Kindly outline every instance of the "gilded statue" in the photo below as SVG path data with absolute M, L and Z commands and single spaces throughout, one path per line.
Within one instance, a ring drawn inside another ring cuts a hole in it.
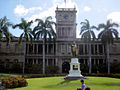
M 75 44 L 71 45 L 71 55 L 72 57 L 76 57 L 78 54 L 78 49 L 76 44 L 74 43 Z

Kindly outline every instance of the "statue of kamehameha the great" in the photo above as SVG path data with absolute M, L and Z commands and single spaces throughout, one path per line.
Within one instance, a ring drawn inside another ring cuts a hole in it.
M 71 56 L 75 58 L 78 54 L 78 49 L 76 43 L 74 42 L 72 46 L 71 44 Z

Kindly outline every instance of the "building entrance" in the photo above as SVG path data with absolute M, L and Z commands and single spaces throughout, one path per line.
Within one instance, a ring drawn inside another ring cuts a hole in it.
M 70 67 L 70 66 L 69 62 L 64 62 L 62 65 L 62 73 L 69 73 Z

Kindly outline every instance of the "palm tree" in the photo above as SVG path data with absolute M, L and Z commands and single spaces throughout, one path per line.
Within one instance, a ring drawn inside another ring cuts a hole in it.
M 88 50 L 89 54 L 89 73 L 91 73 L 92 66 L 91 63 L 92 65 L 91 60 L 91 41 L 95 39 L 96 37 L 94 33 L 93 29 L 97 29 L 96 28 L 95 26 L 90 26 L 90 24 L 88 20 L 86 19 L 85 18 L 85 22 L 81 22 L 80 24 L 82 25 L 80 35 L 81 35 L 81 39 L 90 44 L 88 44 L 89 46 L 89 52 Z
M 106 50 L 107 56 L 108 70 L 108 74 L 110 74 L 110 62 L 109 49 L 110 44 L 113 44 L 114 40 L 114 38 L 118 39 L 118 32 L 116 28 L 116 27 L 120 26 L 118 24 L 110 22 L 112 21 L 110 20 L 108 20 L 106 24 L 99 24 L 98 27 L 99 30 L 103 30 L 98 34 L 98 40 L 99 38 L 102 42 L 102 43 L 106 45 L 107 51 Z
M 5 15 L 4 17 L 0 19 L 0 38 L 1 40 L 4 36 L 6 38 L 7 42 L 8 45 L 11 39 L 12 35 L 9 31 L 9 27 L 12 26 L 11 22 L 9 22 L 9 21 L 6 17 Z
M 19 27 L 19 29 L 23 30 L 23 32 L 20 36 L 18 41 L 20 45 L 20 43 L 24 40 L 24 55 L 23 68 L 23 73 L 24 75 L 25 62 L 26 48 L 26 43 L 27 43 L 31 42 L 32 44 L 32 30 L 30 26 L 31 26 L 33 22 L 32 21 L 28 22 L 23 18 L 21 19 L 21 23 L 17 24 L 13 26 L 14 29 L 18 27 Z
M 35 39 L 39 40 L 41 37 L 43 40 L 43 74 L 45 74 L 45 47 L 46 41 L 47 39 L 51 40 L 52 38 L 55 39 L 56 37 L 56 33 L 54 32 L 53 25 L 55 25 L 55 22 L 52 21 L 52 17 L 50 16 L 46 18 L 44 22 L 42 19 L 38 19 L 34 20 L 39 23 L 38 24 L 34 29 L 33 31 L 35 34 Z

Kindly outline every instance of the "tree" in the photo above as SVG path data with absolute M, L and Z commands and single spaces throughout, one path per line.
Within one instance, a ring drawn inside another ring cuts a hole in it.
M 9 21 L 6 17 L 5 15 L 4 17 L 0 19 L 0 38 L 1 40 L 4 36 L 6 38 L 7 42 L 7 44 L 10 42 L 12 35 L 9 31 L 9 27 L 12 26 L 11 22 L 9 22 Z
M 34 29 L 33 31 L 35 34 L 35 39 L 37 39 L 38 40 L 42 38 L 43 40 L 43 74 L 45 74 L 45 47 L 46 41 L 47 39 L 51 40 L 52 38 L 55 39 L 56 37 L 56 33 L 54 32 L 53 25 L 56 25 L 55 22 L 52 21 L 52 17 L 50 16 L 46 18 L 44 22 L 42 19 L 38 19 L 34 20 L 39 23 L 38 24 Z
M 86 19 L 85 18 L 85 22 L 81 22 L 80 24 L 82 25 L 80 35 L 81 35 L 81 39 L 86 42 L 88 43 L 89 51 L 88 50 L 89 56 L 89 73 L 91 73 L 92 67 L 92 66 L 91 63 L 92 65 L 91 60 L 91 41 L 95 39 L 96 37 L 94 33 L 93 29 L 97 29 L 96 28 L 95 26 L 90 26 L 90 24 L 88 20 Z
M 21 20 L 21 23 L 17 24 L 13 26 L 14 29 L 18 27 L 19 27 L 19 29 L 23 30 L 23 32 L 20 36 L 18 41 L 20 45 L 20 43 L 23 41 L 24 41 L 24 55 L 23 68 L 23 75 L 24 73 L 25 63 L 26 49 L 26 43 L 29 43 L 27 44 L 32 43 L 32 37 L 33 39 L 32 34 L 33 36 L 31 26 L 33 22 L 32 21 L 28 22 L 23 18 Z
M 106 50 L 107 56 L 108 70 L 108 74 L 110 74 L 110 62 L 109 49 L 110 44 L 113 44 L 114 40 L 114 38 L 118 39 L 118 32 L 116 28 L 116 27 L 120 26 L 118 24 L 110 22 L 112 21 L 110 20 L 108 20 L 106 24 L 99 24 L 98 27 L 99 30 L 103 30 L 98 34 L 98 40 L 99 38 L 102 42 L 102 43 L 106 45 L 107 51 Z

